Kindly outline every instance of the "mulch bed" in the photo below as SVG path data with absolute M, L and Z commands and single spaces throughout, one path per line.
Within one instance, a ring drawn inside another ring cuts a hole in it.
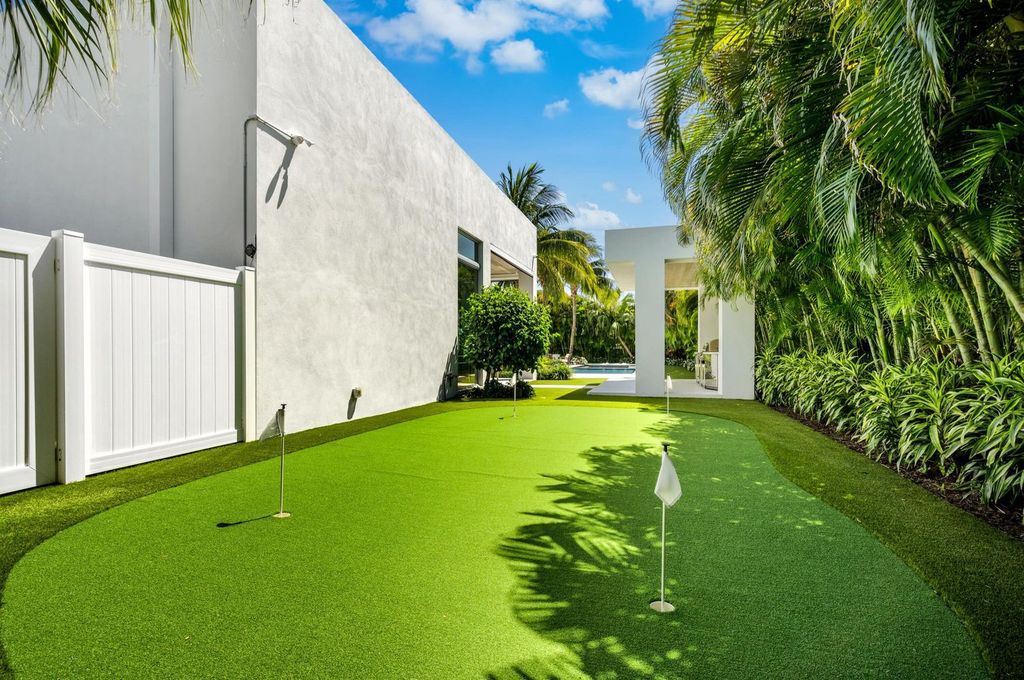
M 834 428 L 804 416 L 786 407 L 771 407 L 777 411 L 804 424 L 814 430 L 890 469 L 905 478 L 917 484 L 933 494 L 985 521 L 989 524 L 1016 539 L 1024 541 L 1024 526 L 1020 509 L 1009 512 L 1002 511 L 983 505 L 977 495 L 959 488 L 955 479 L 932 476 L 904 468 L 900 469 L 883 459 L 877 459 L 867 453 L 864 444 L 849 433 L 839 432 Z

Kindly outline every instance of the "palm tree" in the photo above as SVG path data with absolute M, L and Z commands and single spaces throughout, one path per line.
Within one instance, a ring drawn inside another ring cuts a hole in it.
M 645 152 L 661 171 L 665 195 L 680 218 L 680 237 L 696 238 L 703 282 L 711 295 L 757 294 L 764 316 L 758 321 L 761 347 L 850 348 L 896 364 L 926 352 L 957 355 L 965 362 L 1021 347 L 1024 325 L 1024 125 L 1024 33 L 1018 2 L 957 0 L 930 4 L 893 0 L 819 4 L 816 0 L 758 0 L 748 3 L 682 2 L 645 81 Z
M 572 281 L 568 283 L 571 312 L 571 326 L 568 353 L 570 359 L 574 356 L 576 343 L 577 329 L 577 311 L 580 294 L 592 299 L 597 299 L 609 293 L 616 296 L 620 294 L 612 279 L 601 254 L 601 250 L 593 236 L 588 233 L 586 244 L 590 254 L 590 270 L 593 275 L 581 281 Z
M 535 162 L 516 171 L 510 165 L 500 175 L 498 186 L 512 202 L 535 226 L 537 233 L 537 251 L 536 274 L 548 299 L 557 299 L 565 295 L 566 286 L 570 288 L 570 295 L 573 305 L 573 322 L 569 345 L 570 359 L 574 350 L 576 326 L 575 320 L 576 298 L 580 291 L 589 291 L 599 286 L 594 263 L 599 260 L 600 251 L 593 236 L 586 231 L 559 226 L 573 219 L 574 213 L 564 202 L 564 197 L 555 185 L 543 182 L 544 169 Z
M 166 23 L 169 29 L 172 44 L 176 46 L 186 67 L 192 69 L 193 27 L 194 10 L 202 3 L 181 0 L 0 0 L 0 43 L 10 47 L 5 87 L 9 92 L 30 89 L 29 101 L 32 108 L 38 110 L 48 102 L 60 82 L 66 80 L 69 67 L 84 68 L 96 81 L 103 82 L 118 66 L 118 28 L 122 17 L 127 15 L 132 20 L 148 23 L 155 28 Z

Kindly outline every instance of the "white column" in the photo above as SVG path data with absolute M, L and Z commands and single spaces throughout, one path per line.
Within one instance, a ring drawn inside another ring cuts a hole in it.
M 480 250 L 480 268 L 479 272 L 480 278 L 480 285 L 481 289 L 486 288 L 491 285 L 491 260 L 492 256 L 491 251 L 490 242 L 485 240 L 481 242 L 479 246 Z
M 256 393 L 256 273 L 253 267 L 236 267 L 239 274 L 236 292 L 237 318 L 237 346 L 239 347 L 237 363 L 237 400 L 244 441 L 255 441 L 259 436 L 257 414 Z
M 60 230 L 51 233 L 55 243 L 56 279 L 57 397 L 57 481 L 64 484 L 84 479 L 86 474 L 85 421 L 85 365 L 84 238 L 82 233 Z
M 664 342 L 665 328 L 665 261 L 659 257 L 637 261 L 635 266 L 636 344 L 636 395 L 641 396 L 661 396 L 664 392 L 665 362 L 665 346 Z
M 755 307 L 753 302 L 745 297 L 728 302 L 720 301 L 720 349 L 721 353 L 720 390 L 724 397 L 738 399 L 754 399 L 755 325 Z
M 536 280 L 533 274 L 527 273 L 520 271 L 518 277 L 518 285 L 519 289 L 528 294 L 531 299 L 536 299 Z
M 518 278 L 518 285 L 519 289 L 527 294 L 531 300 L 536 300 L 536 279 L 534 274 L 519 271 Z M 536 379 L 537 374 L 529 371 L 525 371 L 520 374 L 520 380 L 531 380 Z

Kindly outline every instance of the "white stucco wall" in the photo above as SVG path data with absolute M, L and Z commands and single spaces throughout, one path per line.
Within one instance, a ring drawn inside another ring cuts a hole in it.
M 755 398 L 755 383 L 754 379 L 755 361 L 755 304 L 746 297 L 720 303 L 720 349 L 721 353 L 720 382 L 720 390 L 723 395 L 730 398 L 751 400 Z
M 176 51 L 172 51 L 165 31 L 157 44 L 143 17 L 125 18 L 119 34 L 119 70 L 103 85 L 96 86 L 85 71 L 69 73 L 77 95 L 62 83 L 53 102 L 41 116 L 29 115 L 24 99 L 11 97 L 0 120 L 0 227 L 48 235 L 53 229 L 66 228 L 83 233 L 89 242 L 223 266 L 243 265 L 242 210 L 242 122 L 255 108 L 255 12 L 245 0 L 206 4 L 197 16 L 194 28 L 195 73 L 186 74 Z
M 171 127 L 169 100 L 161 94 L 169 86 L 171 69 L 168 52 L 156 48 L 149 30 L 128 26 L 120 32 L 120 71 L 106 84 L 95 85 L 84 71 L 69 70 L 79 94 L 62 87 L 46 111 L 39 115 L 29 115 L 25 95 L 5 92 L 7 107 L 0 105 L 0 227 L 47 235 L 54 229 L 67 228 L 84 233 L 88 241 L 165 255 L 171 224 L 171 206 L 163 190 L 171 175 L 170 156 L 161 154 L 161 147 L 169 144 Z M 31 79 L 36 65 L 30 64 L 27 70 Z
M 279 403 L 288 403 L 289 428 L 307 428 L 437 400 L 457 332 L 457 233 L 460 228 L 484 242 L 484 274 L 490 263 L 486 248 L 491 243 L 528 268 L 535 252 L 535 230 L 503 196 L 492 180 L 471 160 L 321 0 L 306 0 L 293 9 L 269 2 L 258 26 L 258 112 L 274 125 L 309 138 L 315 146 L 295 149 L 286 173 L 279 173 L 289 146 L 267 133 L 259 132 L 256 191 L 257 239 L 257 401 L 259 414 L 267 419 Z M 350 409 L 350 391 L 362 386 L 364 396 Z
M 204 3 L 195 35 L 194 54 L 197 74 L 186 74 L 180 62 L 175 66 L 174 82 L 174 257 L 227 267 L 244 264 L 243 213 L 242 129 L 244 120 L 256 110 L 256 31 L 258 2 L 251 5 L 245 0 L 230 0 L 226 2 Z

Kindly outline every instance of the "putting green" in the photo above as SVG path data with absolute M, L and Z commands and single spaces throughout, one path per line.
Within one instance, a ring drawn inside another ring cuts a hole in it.
M 265 517 L 276 505 L 277 462 L 267 461 L 177 487 L 122 505 L 64 531 L 27 554 L 12 571 L 4 592 L 2 639 L 16 674 L 27 677 L 220 677 L 479 678 L 847 676 L 984 677 L 985 665 L 959 620 L 909 568 L 856 524 L 783 479 L 767 461 L 752 431 L 714 418 L 595 407 L 521 406 L 514 420 L 507 408 L 466 410 L 415 420 L 299 452 L 287 459 L 287 521 Z M 657 595 L 659 504 L 653 494 L 660 440 L 670 440 L 685 496 L 669 513 L 669 599 L 679 608 L 674 615 L 655 614 L 646 604 Z

